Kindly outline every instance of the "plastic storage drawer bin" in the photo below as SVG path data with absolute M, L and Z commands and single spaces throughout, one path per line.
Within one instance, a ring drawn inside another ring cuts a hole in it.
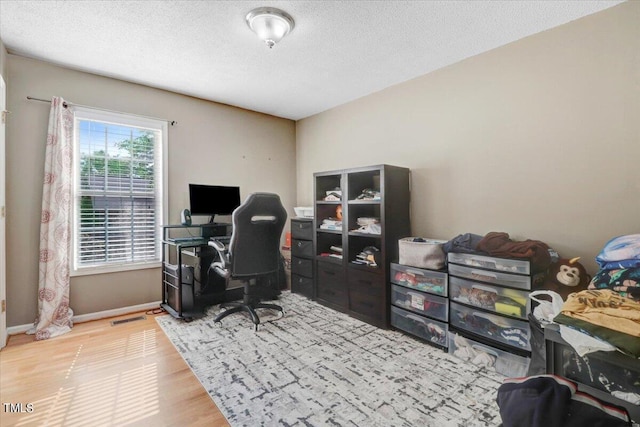
M 491 257 L 473 254 L 457 253 L 448 253 L 448 262 L 473 267 L 478 267 L 502 272 L 523 274 L 527 275 L 531 274 L 531 268 L 529 260 L 517 260 Z
M 391 282 L 408 288 L 417 289 L 417 290 L 447 297 L 448 281 L 448 274 L 443 272 L 421 269 L 393 263 L 390 263 L 390 274 Z
M 523 377 L 527 375 L 530 359 L 526 357 L 519 356 L 475 341 L 458 334 L 449 331 L 449 340 L 448 353 L 478 366 L 482 366 L 493 369 L 497 372 L 508 377 Z
M 449 298 L 454 301 L 492 311 L 497 313 L 526 319 L 530 311 L 530 302 L 528 296 L 528 291 L 506 288 L 467 280 L 451 276 L 449 279 Z
M 392 294 L 391 298 L 392 304 L 410 311 L 443 321 L 448 321 L 448 302 L 446 298 L 441 297 L 409 289 L 396 285 L 392 285 Z
M 436 345 L 442 347 L 447 347 L 447 342 L 448 324 L 423 317 L 417 314 L 401 309 L 397 307 L 391 306 L 391 325 L 412 335 L 416 336 Z
M 449 264 L 448 271 L 450 275 L 497 285 L 512 287 L 520 289 L 529 290 L 531 289 L 531 277 L 486 270 L 470 267 L 461 266 L 453 264 Z
M 518 349 L 530 351 L 530 328 L 528 322 L 492 314 L 473 308 L 464 306 L 451 301 L 450 304 L 450 314 L 449 318 L 450 324 L 456 328 L 467 331 L 472 333 Z

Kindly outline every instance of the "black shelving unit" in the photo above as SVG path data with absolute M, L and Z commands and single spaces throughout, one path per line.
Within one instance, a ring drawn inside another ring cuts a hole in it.
M 410 169 L 388 165 L 373 166 L 314 173 L 314 219 L 315 299 L 322 304 L 379 327 L 388 328 L 390 315 L 389 262 L 398 258 L 398 239 L 410 235 Z M 380 233 L 361 232 L 358 219 L 377 218 Z M 377 248 L 376 266 L 358 264 L 361 253 L 372 247 Z M 323 226 L 324 220 L 338 217 L 342 213 L 342 227 Z M 326 200 L 328 193 L 341 193 L 339 200 Z M 379 197 L 363 197 L 364 190 L 372 190 L 369 195 L 375 194 Z M 336 252 L 335 248 L 341 248 L 341 254 Z

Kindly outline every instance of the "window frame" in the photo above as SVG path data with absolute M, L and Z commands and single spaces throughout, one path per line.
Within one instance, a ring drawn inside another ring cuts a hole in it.
M 70 277 L 127 271 L 162 267 L 162 225 L 168 216 L 168 121 L 86 107 L 74 106 L 74 143 L 73 172 L 71 241 L 72 253 L 70 259 Z M 79 127 L 80 121 L 88 121 L 87 120 L 116 125 L 127 126 L 160 132 L 161 141 L 155 145 L 161 151 L 154 155 L 161 165 L 160 170 L 155 173 L 154 185 L 156 189 L 155 196 L 161 198 L 160 204 L 161 208 L 156 213 L 156 228 L 155 243 L 156 259 L 151 261 L 127 262 L 81 266 L 78 265 L 79 243 L 80 199 L 79 195 L 80 185 L 80 142 Z

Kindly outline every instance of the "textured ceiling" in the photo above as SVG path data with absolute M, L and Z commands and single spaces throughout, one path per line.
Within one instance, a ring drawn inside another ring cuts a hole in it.
M 616 5 L 622 1 L 264 1 L 18 1 L 0 0 L 0 38 L 9 52 L 50 62 L 71 68 L 143 84 L 294 120 L 301 119 L 519 39 Z M 292 32 L 270 51 L 248 28 L 244 19 L 249 10 L 262 6 L 275 6 L 291 14 L 297 24 Z

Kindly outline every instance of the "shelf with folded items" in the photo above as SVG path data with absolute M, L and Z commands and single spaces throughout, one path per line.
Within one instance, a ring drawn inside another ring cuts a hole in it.
M 314 173 L 315 253 L 316 269 L 324 271 L 326 278 L 316 280 L 316 292 L 318 302 L 347 312 L 352 316 L 376 326 L 389 327 L 389 293 L 388 288 L 389 262 L 397 259 L 397 239 L 410 234 L 409 202 L 410 198 L 410 169 L 387 165 L 377 165 L 334 171 Z M 335 288 L 330 279 L 339 273 L 329 267 L 340 266 L 344 269 L 338 275 L 344 282 L 345 288 Z M 343 247 L 343 260 L 338 260 L 336 255 L 331 256 L 330 247 L 339 245 Z M 368 291 L 382 285 L 386 291 L 374 295 Z M 373 285 L 361 286 L 365 282 Z
M 365 205 L 359 204 L 354 206 L 349 206 L 348 212 L 348 216 L 345 221 L 346 226 L 350 235 L 367 235 L 380 237 L 382 235 L 381 212 L 381 208 L 380 204 L 367 204 Z
M 385 174 L 381 169 L 374 170 L 370 169 L 368 170 L 355 170 L 348 173 L 347 177 L 348 195 L 347 199 L 351 204 L 351 201 L 374 201 L 379 202 L 382 200 L 381 193 L 381 185 L 385 185 L 387 182 L 381 182 L 381 175 Z
M 342 196 L 343 182 L 343 174 L 339 171 L 326 173 L 315 174 L 315 197 L 316 203 L 330 203 L 339 204 L 343 198 Z
M 349 267 L 361 267 L 369 269 L 379 269 L 383 255 L 380 248 L 380 236 L 374 236 L 359 234 L 355 234 L 349 233 L 348 240 L 348 246 L 349 250 L 348 255 Z

